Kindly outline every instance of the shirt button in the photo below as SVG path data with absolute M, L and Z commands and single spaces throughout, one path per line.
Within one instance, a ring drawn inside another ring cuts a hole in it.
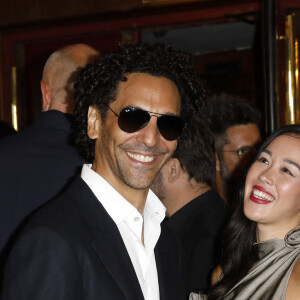
M 136 222 L 140 221 L 139 220 L 139 217 L 135 217 L 134 220 Z

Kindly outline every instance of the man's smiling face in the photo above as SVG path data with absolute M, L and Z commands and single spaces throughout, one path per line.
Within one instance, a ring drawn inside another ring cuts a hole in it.
M 109 182 L 116 190 L 120 191 L 126 185 L 132 188 L 141 190 L 149 188 L 161 168 L 167 160 L 171 157 L 177 146 L 177 140 L 173 141 L 166 140 L 160 133 L 157 127 L 157 118 L 153 116 L 145 127 L 138 131 L 131 133 L 127 133 L 121 130 L 118 125 L 118 117 L 109 109 L 105 119 L 102 119 L 98 110 L 91 107 L 89 111 L 88 128 L 88 133 L 89 137 L 96 140 L 95 147 L 95 159 L 93 165 L 93 169 Z M 163 77 L 157 77 L 142 73 L 133 73 L 127 76 L 127 81 L 119 84 L 116 100 L 110 104 L 110 108 L 114 111 L 119 114 L 123 108 L 130 107 L 137 107 L 147 111 L 163 114 L 179 115 L 180 111 L 180 97 L 176 85 L 171 81 Z

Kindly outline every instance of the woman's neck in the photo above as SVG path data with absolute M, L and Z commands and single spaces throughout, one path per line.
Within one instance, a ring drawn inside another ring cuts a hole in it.
M 275 224 L 277 225 L 271 224 L 261 224 L 257 223 L 256 236 L 257 242 L 261 242 L 273 239 L 284 239 L 287 233 L 293 229 L 299 226 L 300 224 Z

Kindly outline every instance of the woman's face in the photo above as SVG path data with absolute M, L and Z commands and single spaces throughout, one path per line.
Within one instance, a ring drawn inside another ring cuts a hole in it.
M 258 223 L 258 229 L 266 226 L 275 232 L 279 230 L 284 231 L 284 235 L 290 230 L 300 225 L 300 136 L 292 134 L 289 135 L 285 134 L 274 139 L 264 151 L 260 154 L 258 158 L 250 168 L 246 179 L 244 201 L 244 212 L 247 218 Z

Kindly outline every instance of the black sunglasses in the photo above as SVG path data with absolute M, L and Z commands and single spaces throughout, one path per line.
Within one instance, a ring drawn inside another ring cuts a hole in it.
M 176 140 L 180 135 L 185 126 L 185 125 L 181 117 L 172 115 L 162 114 L 146 111 L 136 107 L 127 107 L 121 110 L 122 111 L 118 114 L 108 106 L 107 106 L 118 118 L 118 124 L 121 130 L 128 133 L 132 133 L 138 131 L 147 126 L 152 116 L 157 117 L 157 126 L 159 131 L 164 138 L 169 141 Z

